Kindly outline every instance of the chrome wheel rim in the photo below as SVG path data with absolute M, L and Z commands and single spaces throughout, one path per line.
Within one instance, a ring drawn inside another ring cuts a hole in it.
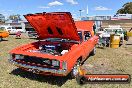
M 74 66 L 73 71 L 73 75 L 76 76 L 79 72 L 76 66 L 75 68 Z

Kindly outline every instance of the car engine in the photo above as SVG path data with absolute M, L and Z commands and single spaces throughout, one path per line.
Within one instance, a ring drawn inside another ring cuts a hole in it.
M 63 50 L 62 51 L 62 46 L 59 44 L 55 45 L 41 45 L 39 48 L 39 49 L 41 53 L 49 53 L 55 55 L 60 55 Z

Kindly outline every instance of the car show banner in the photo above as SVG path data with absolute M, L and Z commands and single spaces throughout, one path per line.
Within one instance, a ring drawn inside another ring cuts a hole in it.
M 78 71 L 78 75 L 76 76 L 76 80 L 78 84 L 83 84 L 90 83 L 88 84 L 93 83 L 97 83 L 95 84 L 100 83 L 116 83 L 114 84 L 121 83 L 130 83 L 131 79 L 130 75 L 128 74 L 85 74 L 84 68 L 82 71 L 79 67 Z

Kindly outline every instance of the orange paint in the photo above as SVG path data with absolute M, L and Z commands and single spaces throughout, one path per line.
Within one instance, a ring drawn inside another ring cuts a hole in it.
M 15 65 L 28 71 L 30 70 L 32 71 L 33 69 L 33 72 L 37 70 L 38 72 L 35 73 L 40 74 L 50 74 L 58 76 L 65 76 L 69 74 L 72 70 L 79 58 L 80 59 L 82 63 L 92 51 L 97 43 L 98 41 L 98 37 L 96 36 L 95 35 L 90 37 L 89 39 L 85 40 L 85 36 L 84 36 L 86 32 L 91 32 L 92 29 L 89 30 L 85 30 L 85 29 L 78 30 L 69 12 L 52 12 L 54 13 L 49 13 L 31 14 L 25 15 L 26 18 L 29 22 L 34 28 L 37 32 L 40 39 L 51 38 L 56 38 L 67 39 L 67 41 L 62 40 L 62 41 L 40 41 L 24 45 L 16 48 L 10 51 L 11 56 L 10 61 L 15 64 Z M 23 55 L 24 57 L 24 59 L 17 60 L 16 57 L 16 55 Z M 55 47 L 55 49 L 56 51 L 50 52 L 46 52 L 46 48 L 45 47 L 49 48 L 51 47 L 53 51 Z M 55 53 L 57 50 L 56 47 L 59 47 L 59 49 L 62 49 L 60 53 L 59 54 L 55 54 Z M 38 48 L 43 45 L 45 49 L 44 52 L 39 52 L 42 51 Z M 53 65 L 53 61 L 57 61 L 55 62 L 54 63 L 55 65 L 58 61 L 59 66 L 56 67 Z M 81 35 L 79 35 L 77 31 L 81 31 Z M 82 36 L 82 42 L 81 40 L 80 36 Z M 88 27 L 91 28 L 92 28 L 91 25 Z M 62 51 L 63 51 L 64 54 L 62 54 Z
M 0 36 L 1 38 L 5 38 L 9 36 L 9 33 L 6 31 L 0 31 Z
M 82 30 L 80 29 L 88 31 L 93 31 L 93 29 L 94 21 L 75 21 L 76 28 Z

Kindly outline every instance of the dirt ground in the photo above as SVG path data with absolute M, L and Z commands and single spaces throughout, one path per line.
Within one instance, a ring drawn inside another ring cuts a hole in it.
M 11 65 L 8 61 L 9 55 L 9 51 L 14 48 L 23 44 L 26 44 L 34 41 L 38 41 L 35 39 L 30 39 L 26 36 L 24 35 L 23 34 L 21 39 L 15 39 L 15 36 L 11 35 L 11 36 L 7 38 L 0 42 L 0 88 L 56 88 L 60 87 L 65 88 L 104 88 L 132 88 L 132 82 L 129 84 L 89 84 L 81 85 L 77 84 L 76 80 L 74 79 L 70 79 L 67 77 L 57 77 L 49 76 L 37 75 L 29 72 L 23 71 L 12 64 Z M 132 77 L 132 38 L 130 38 L 128 42 L 125 41 L 123 45 L 120 48 L 114 49 L 106 47 L 104 48 L 97 48 L 96 55 L 94 56 L 90 56 L 83 65 L 89 74 L 130 74 Z

